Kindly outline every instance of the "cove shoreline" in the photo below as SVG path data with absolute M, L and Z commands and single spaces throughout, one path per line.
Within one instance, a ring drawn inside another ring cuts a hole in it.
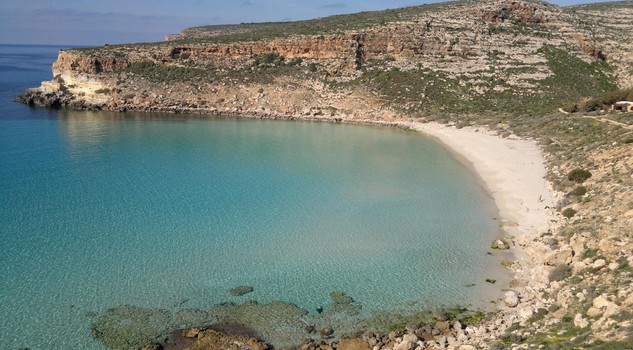
M 493 315 L 477 326 L 460 329 L 461 325 L 440 321 L 430 328 L 434 330 L 445 323 L 449 325 L 446 336 L 436 341 L 422 342 L 431 349 L 474 349 L 477 345 L 487 349 L 491 341 L 502 338 L 510 327 L 517 325 L 523 326 L 548 303 L 543 294 L 551 287 L 549 279 L 548 256 L 541 253 L 550 251 L 535 241 L 544 233 L 559 228 L 562 223 L 556 212 L 555 203 L 559 197 L 545 177 L 547 170 L 544 156 L 536 141 L 513 136 L 503 137 L 481 126 L 472 126 L 460 128 L 435 122 L 424 122 L 409 118 L 391 116 L 385 110 L 385 118 L 353 116 L 344 117 L 316 115 L 276 115 L 272 113 L 246 112 L 233 110 L 228 113 L 213 112 L 209 117 L 217 117 L 322 122 L 388 127 L 395 127 L 420 133 L 435 140 L 469 171 L 492 198 L 501 222 L 499 231 L 490 234 L 496 239 L 502 239 L 510 245 L 510 250 L 496 250 L 493 257 L 499 263 L 498 270 L 486 272 L 503 278 L 494 284 L 482 282 L 484 293 L 479 292 L 478 296 L 485 296 L 473 309 L 477 307 Z M 355 339 L 371 344 L 375 342 L 392 343 L 397 348 L 415 343 L 413 338 L 422 328 L 413 331 L 407 325 L 407 332 L 401 334 L 392 332 L 382 337 L 364 335 Z M 346 349 L 345 340 L 341 340 L 333 349 Z M 501 262 L 507 259 L 513 261 L 509 269 L 502 266 Z M 554 289 L 558 282 L 552 282 Z M 423 337 L 417 337 L 419 343 Z
M 492 198 L 497 216 L 500 220 L 499 230 L 491 233 L 491 242 L 502 239 L 511 245 L 510 250 L 494 250 L 494 257 L 499 264 L 499 270 L 488 271 L 491 276 L 500 277 L 499 284 L 490 284 L 483 282 L 485 298 L 481 298 L 479 303 L 471 306 L 488 311 L 495 309 L 503 293 L 513 287 L 510 283 L 513 277 L 535 279 L 540 283 L 547 280 L 547 272 L 540 269 L 545 263 L 544 259 L 524 250 L 533 239 L 541 234 L 560 227 L 561 219 L 556 210 L 555 204 L 562 194 L 555 193 L 551 184 L 545 178 L 546 174 L 545 159 L 536 141 L 522 138 L 512 135 L 504 137 L 484 126 L 468 126 L 459 128 L 454 125 L 422 121 L 411 118 L 396 116 L 386 109 L 381 118 L 378 110 L 368 116 L 357 115 L 329 116 L 321 114 L 292 114 L 269 111 L 244 110 L 237 108 L 227 109 L 182 107 L 178 106 L 157 106 L 149 108 L 129 106 L 127 110 L 109 110 L 114 114 L 125 112 L 143 112 L 149 116 L 164 114 L 205 119 L 210 118 L 247 119 L 318 122 L 400 128 L 420 133 L 434 140 L 443 147 L 474 176 L 485 192 Z M 505 260 L 515 260 L 514 266 L 507 268 L 500 265 Z M 525 276 L 526 271 L 537 269 L 538 276 Z
M 538 295 L 548 281 L 548 272 L 544 268 L 546 257 L 534 253 L 542 251 L 543 247 L 531 248 L 532 241 L 543 233 L 557 229 L 563 224 L 554 207 L 562 194 L 555 192 L 552 185 L 545 178 L 547 170 L 544 156 L 536 141 L 513 136 L 503 137 L 483 126 L 471 126 L 459 128 L 454 125 L 423 121 L 395 116 L 388 111 L 384 111 L 385 118 L 378 117 L 374 114 L 368 118 L 351 114 L 343 117 L 319 115 L 294 115 L 234 109 L 223 110 L 196 108 L 172 108 L 166 107 L 158 110 L 178 114 L 197 114 L 203 117 L 216 117 L 338 123 L 385 127 L 395 127 L 420 133 L 435 140 L 448 151 L 458 161 L 468 169 L 492 199 L 501 220 L 500 230 L 492 237 L 509 239 L 512 248 L 507 251 L 500 251 L 504 256 L 496 257 L 501 263 L 501 259 L 510 257 L 517 260 L 511 268 L 511 275 L 519 279 L 528 279 L 528 286 L 519 286 L 530 290 L 530 300 L 538 299 L 533 296 Z M 494 287 L 497 294 L 487 300 L 494 304 L 499 300 L 503 291 L 512 290 L 514 285 L 502 282 Z M 535 282 L 539 285 L 530 289 L 530 282 Z M 533 311 L 541 305 L 539 300 Z M 486 306 L 485 302 L 477 306 Z
M 365 119 L 358 117 L 292 116 L 283 116 L 240 113 L 190 113 L 179 111 L 187 118 L 194 114 L 198 114 L 200 118 L 229 118 L 289 120 L 396 127 L 421 133 L 436 140 L 447 149 L 480 180 L 483 186 L 492 197 L 502 220 L 505 234 L 510 235 L 518 248 L 508 251 L 519 259 L 512 268 L 514 275 L 526 272 L 539 265 L 543 265 L 542 257 L 534 256 L 520 249 L 534 236 L 540 233 L 553 218 L 545 207 L 554 200 L 545 177 L 544 160 L 535 142 L 514 137 L 504 138 L 482 128 L 470 127 L 462 128 L 436 123 L 427 123 L 407 118 L 382 119 L 378 118 Z M 500 294 L 514 286 L 503 281 L 494 285 L 483 284 L 498 292 L 488 301 L 497 301 L 494 308 L 501 305 L 503 312 L 495 311 L 497 315 L 477 328 L 463 331 L 468 335 L 469 339 L 461 344 L 482 344 L 502 336 L 506 329 L 517 321 L 526 321 L 525 308 L 532 309 L 526 313 L 530 315 L 539 307 L 524 302 L 523 308 L 505 308 L 499 301 Z M 530 197 L 537 193 L 530 186 L 535 185 L 546 192 L 535 199 Z M 528 284 L 520 287 L 527 288 L 534 279 L 528 276 Z M 503 176 L 512 177 L 513 181 L 504 181 Z M 547 275 L 535 279 L 540 283 Z M 535 287 L 532 292 L 539 293 L 540 287 Z M 456 330 L 455 339 L 460 334 Z M 395 341 L 405 341 L 397 337 Z M 499 265 L 500 270 L 506 269 Z M 537 297 L 530 300 L 538 301 Z M 549 202 L 543 200 L 543 195 Z

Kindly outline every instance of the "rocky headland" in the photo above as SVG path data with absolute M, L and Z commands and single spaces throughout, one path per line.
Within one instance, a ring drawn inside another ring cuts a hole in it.
M 340 322 L 343 316 L 353 318 L 357 312 L 352 296 L 332 293 L 332 303 L 315 319 L 300 308 L 283 303 L 260 304 L 250 301 L 239 304 L 214 305 L 208 310 L 183 309 L 175 313 L 121 305 L 93 318 L 93 335 L 111 349 L 167 348 L 179 338 L 183 348 L 212 349 L 219 346 L 240 349 L 290 348 L 313 349 L 506 349 L 559 348 L 631 349 L 633 341 L 633 151 L 633 122 L 631 114 L 599 111 L 571 114 L 559 112 L 559 108 L 633 86 L 633 5 L 630 1 L 561 7 L 538 1 L 467 0 L 386 11 L 337 16 L 300 22 L 190 28 L 164 42 L 61 51 L 53 67 L 53 79 L 19 97 L 22 102 L 37 106 L 95 110 L 163 112 L 293 120 L 297 119 L 382 125 L 416 129 L 435 137 L 466 159 L 483 179 L 501 212 L 506 237 L 491 243 L 491 249 L 509 249 L 515 257 L 503 263 L 516 274 L 510 285 L 499 285 L 505 295 L 484 312 L 453 309 L 379 315 L 371 322 L 360 320 L 354 326 Z M 230 335 L 237 329 L 248 329 L 247 333 Z M 249 293 L 243 285 L 236 293 Z M 306 342 L 298 345 L 295 335 Z

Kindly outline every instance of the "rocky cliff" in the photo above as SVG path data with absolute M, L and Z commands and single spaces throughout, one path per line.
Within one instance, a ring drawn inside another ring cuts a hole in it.
M 229 111 L 264 110 L 286 115 L 330 111 L 345 115 L 371 115 L 376 108 L 393 110 L 396 114 L 417 115 L 458 112 L 471 114 L 494 113 L 514 114 L 522 111 L 525 100 L 541 107 L 538 112 L 551 112 L 568 102 L 633 84 L 632 54 L 633 44 L 627 39 L 633 36 L 630 20 L 633 10 L 629 2 L 616 7 L 590 7 L 562 8 L 542 2 L 494 0 L 488 1 L 462 1 L 365 14 L 349 15 L 304 22 L 236 26 L 204 27 L 185 30 L 173 41 L 151 44 L 106 46 L 102 48 L 62 51 L 53 68 L 55 82 L 42 88 L 49 97 L 35 96 L 23 98 L 28 103 L 111 109 L 192 109 Z M 56 85 L 60 89 L 51 96 Z

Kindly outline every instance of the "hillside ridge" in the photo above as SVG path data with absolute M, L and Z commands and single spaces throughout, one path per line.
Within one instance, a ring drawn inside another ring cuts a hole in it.
M 425 116 L 429 114 L 474 114 L 493 113 L 516 114 L 527 100 L 534 106 L 532 113 L 549 113 L 571 102 L 620 87 L 630 87 L 633 82 L 633 44 L 625 38 L 633 36 L 629 19 L 633 6 L 623 7 L 619 16 L 612 16 L 608 11 L 583 8 L 567 11 L 555 5 L 531 1 L 484 1 L 464 0 L 374 13 L 355 22 L 340 22 L 363 28 L 320 34 L 298 34 L 293 28 L 226 34 L 155 43 L 131 45 L 114 45 L 98 48 L 63 51 L 53 67 L 54 77 L 67 81 L 62 99 L 33 99 L 33 104 L 58 104 L 110 109 L 181 108 L 225 111 L 268 110 L 285 115 L 302 114 L 306 108 L 334 111 L 338 114 L 351 114 L 350 101 L 317 98 L 314 89 L 326 89 L 334 95 L 347 94 L 369 101 L 369 106 L 384 107 L 412 116 Z M 262 85 L 283 86 L 286 81 L 301 87 L 291 89 L 300 103 L 288 103 L 294 100 L 268 98 L 266 103 L 256 99 Z M 165 89 L 162 85 L 168 80 L 173 84 L 187 83 L 177 89 Z M 372 113 L 361 105 L 352 102 L 357 114 Z M 146 92 L 129 102 L 130 90 Z M 45 84 L 43 92 L 58 92 L 54 84 Z M 319 20 L 330 23 L 335 16 Z M 374 16 L 387 15 L 385 21 Z

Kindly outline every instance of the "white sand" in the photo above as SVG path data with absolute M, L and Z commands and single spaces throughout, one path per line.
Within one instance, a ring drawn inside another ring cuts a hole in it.
M 549 228 L 550 218 L 546 207 L 553 207 L 553 197 L 545 177 L 546 171 L 543 158 L 535 141 L 504 138 L 485 131 L 469 127 L 460 129 L 436 123 L 414 123 L 407 126 L 436 138 L 470 163 L 482 180 L 493 197 L 502 219 L 504 228 L 512 235 L 522 235 L 539 233 Z

